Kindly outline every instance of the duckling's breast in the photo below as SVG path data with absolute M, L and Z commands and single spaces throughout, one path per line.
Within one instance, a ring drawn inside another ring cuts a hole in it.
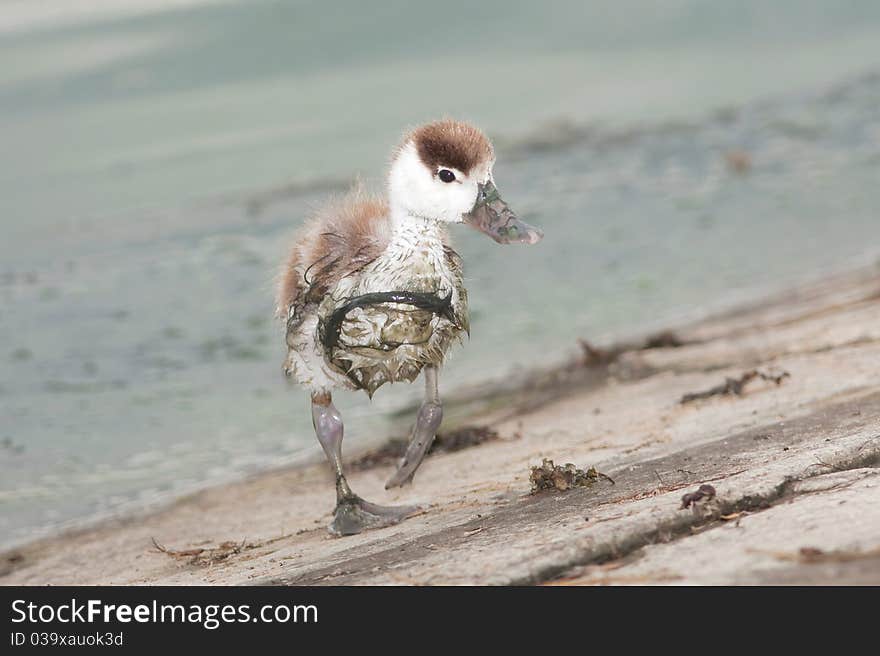
M 385 382 L 413 381 L 427 364 L 440 365 L 452 343 L 468 330 L 467 297 L 458 254 L 437 240 L 422 243 L 414 237 L 410 245 L 390 247 L 367 267 L 340 280 L 333 291 L 322 300 L 317 311 L 318 318 L 316 347 L 322 351 L 324 364 L 354 388 L 366 390 L 370 395 Z
M 459 337 L 465 327 L 456 318 L 450 306 L 451 294 L 444 298 L 437 295 L 421 294 L 408 300 L 420 303 L 406 302 L 382 301 L 383 294 L 369 294 L 336 308 L 319 323 L 319 333 L 325 352 L 325 357 L 333 368 L 345 374 L 355 387 L 366 390 L 370 395 L 385 382 L 413 381 L 425 365 L 442 363 L 446 351 L 453 341 Z M 368 302 L 358 303 L 364 297 Z
M 369 350 L 386 352 L 406 345 L 413 346 L 427 344 L 434 333 L 434 312 L 400 303 L 383 303 L 366 307 L 357 307 L 341 324 L 337 345 L 344 350 Z

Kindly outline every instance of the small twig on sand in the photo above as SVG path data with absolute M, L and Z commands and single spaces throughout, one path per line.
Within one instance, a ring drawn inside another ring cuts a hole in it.
M 447 452 L 453 452 L 477 446 L 483 443 L 500 439 L 498 432 L 487 426 L 478 426 L 465 426 L 438 434 L 429 449 L 428 455 Z M 364 470 L 395 463 L 405 454 L 409 440 L 405 438 L 391 438 L 383 445 L 374 450 L 360 456 L 351 463 L 351 468 L 355 470 Z
M 240 543 L 229 541 L 224 542 L 216 547 L 208 548 L 198 548 L 182 550 L 172 550 L 157 542 L 155 538 L 151 537 L 154 548 L 158 551 L 178 560 L 187 560 L 190 565 L 211 565 L 222 561 L 247 549 L 253 549 L 258 545 L 248 544 L 245 539 Z
M 842 550 L 826 551 L 813 547 L 803 547 L 794 553 L 752 549 L 747 550 L 752 553 L 770 556 L 779 560 L 810 564 L 828 562 L 847 562 L 866 559 L 880 558 L 880 547 L 864 551 L 855 550 L 849 551 Z
M 641 341 L 616 343 L 606 348 L 597 347 L 587 340 L 582 338 L 577 339 L 582 352 L 581 364 L 586 367 L 597 367 L 606 366 L 618 360 L 624 353 L 662 348 L 676 348 L 686 345 L 685 341 L 672 331 L 663 331 L 646 337 Z
M 658 348 L 678 348 L 683 346 L 687 343 L 675 333 L 671 331 L 667 330 L 648 336 L 639 350 L 646 350 Z
M 716 491 L 712 485 L 707 484 L 703 484 L 694 492 L 683 495 L 682 500 L 681 509 L 685 509 L 689 508 L 694 504 L 704 499 L 710 499 L 715 497 Z
M 775 383 L 776 385 L 780 385 L 784 379 L 791 376 L 788 372 L 784 371 L 777 375 L 761 372 L 757 370 L 751 370 L 744 373 L 738 378 L 726 378 L 725 382 L 721 384 L 704 391 L 685 394 L 681 398 L 680 403 L 684 404 L 699 400 L 717 396 L 733 395 L 738 396 L 742 396 L 746 385 L 754 379 L 759 379 Z
M 593 346 L 590 342 L 580 337 L 577 342 L 582 350 L 582 365 L 586 367 L 598 367 L 607 365 L 615 361 L 626 348 L 612 346 L 608 349 L 604 349 Z

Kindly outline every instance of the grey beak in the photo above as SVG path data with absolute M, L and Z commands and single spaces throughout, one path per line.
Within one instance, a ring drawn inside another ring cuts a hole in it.
M 463 215 L 463 220 L 501 244 L 518 243 L 535 244 L 543 238 L 543 231 L 520 220 L 501 198 L 492 181 L 479 185 L 477 199 L 473 209 L 469 212 Z

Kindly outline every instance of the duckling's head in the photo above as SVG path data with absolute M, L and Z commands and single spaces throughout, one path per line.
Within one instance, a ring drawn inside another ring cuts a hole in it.
M 397 216 L 418 218 L 453 223 L 469 223 L 500 243 L 535 243 L 543 237 L 542 231 L 519 220 L 499 195 L 492 176 L 495 157 L 493 146 L 482 132 L 468 123 L 447 119 L 423 125 L 407 135 L 394 155 L 389 176 L 389 194 L 392 210 Z

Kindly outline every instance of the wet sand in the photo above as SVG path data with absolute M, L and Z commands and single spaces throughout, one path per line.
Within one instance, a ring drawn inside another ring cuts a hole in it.
M 585 584 L 880 583 L 880 275 L 875 268 L 832 278 L 720 316 L 677 328 L 665 337 L 611 348 L 585 344 L 583 356 L 561 367 L 533 373 L 482 399 L 489 407 L 466 421 L 495 430 L 498 437 L 429 456 L 408 489 L 386 492 L 382 486 L 394 469 L 387 458 L 364 459 L 349 475 L 354 490 L 376 503 L 431 503 L 424 513 L 395 526 L 347 538 L 330 538 L 325 529 L 334 502 L 332 480 L 325 464 L 275 471 L 192 495 L 161 511 L 39 541 L 0 556 L 0 584 Z M 607 474 L 589 486 L 531 494 L 530 469 L 546 458 Z

